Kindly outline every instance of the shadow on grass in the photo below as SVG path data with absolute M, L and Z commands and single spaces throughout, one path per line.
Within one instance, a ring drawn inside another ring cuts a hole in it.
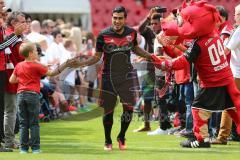
M 89 135 L 93 133 L 94 131 L 94 130 L 89 128 L 75 127 L 62 127 L 58 126 L 60 127 L 54 127 L 50 129 L 47 130 L 47 132 L 44 128 L 43 130 L 44 134 L 41 134 L 41 137 L 44 137 L 44 139 L 50 138 L 47 136 L 61 136 L 61 138 L 68 137 L 72 135 L 80 135 L 78 136 L 85 135 Z
M 91 110 L 86 112 L 80 113 L 75 114 L 77 115 L 71 115 L 70 117 L 62 118 L 61 119 L 61 120 L 68 121 L 87 121 L 97 118 L 101 117 L 103 113 L 103 109 L 100 107 L 95 107 Z
M 68 142 L 65 146 L 63 141 L 60 145 L 56 145 L 46 144 L 44 145 L 44 148 L 47 148 L 42 150 L 44 150 L 44 153 L 51 154 L 105 154 L 99 147 L 88 145 L 85 143 L 81 145 L 80 143 L 76 143 L 76 141 L 71 144 L 70 145 L 68 140 Z M 107 155 L 107 152 L 106 153 Z

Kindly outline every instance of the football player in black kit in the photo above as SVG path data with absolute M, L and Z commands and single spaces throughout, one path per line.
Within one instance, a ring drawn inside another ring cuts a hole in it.
M 134 53 L 139 56 L 143 57 L 150 61 L 151 61 L 151 57 L 149 53 L 143 50 L 138 46 L 137 41 L 137 32 L 133 29 L 125 25 L 125 22 L 127 17 L 127 13 L 124 7 L 120 6 L 114 8 L 112 12 L 112 26 L 109 27 L 101 31 L 97 38 L 96 47 L 96 52 L 94 56 L 83 62 L 82 62 L 77 59 L 73 59 L 69 61 L 71 67 L 79 67 L 88 66 L 97 63 L 103 55 L 104 66 L 102 72 L 102 81 L 100 94 L 99 99 L 99 105 L 104 108 L 103 123 L 105 134 L 105 141 L 104 150 L 108 151 L 112 151 L 112 144 L 111 133 L 113 122 L 113 117 L 114 109 L 116 105 L 117 101 L 117 97 L 118 95 L 123 106 L 123 113 L 121 117 L 121 129 L 117 137 L 118 144 L 120 150 L 126 150 L 125 134 L 132 119 L 133 107 L 135 104 L 136 98 L 134 90 L 134 77 L 136 78 L 130 59 L 131 54 Z

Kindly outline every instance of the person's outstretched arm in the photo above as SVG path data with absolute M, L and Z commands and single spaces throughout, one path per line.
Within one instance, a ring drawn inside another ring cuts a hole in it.
M 141 48 L 137 45 L 137 46 L 134 47 L 134 53 L 139 56 L 147 59 L 148 60 L 153 60 L 151 58 L 151 54 L 148 52 Z
M 65 68 L 69 67 L 69 60 L 67 60 L 67 61 L 57 67 L 56 69 L 52 70 L 48 70 L 46 74 L 46 76 L 55 76 L 61 73 Z
M 94 56 L 91 57 L 85 61 L 80 61 L 79 59 L 75 58 L 73 58 L 67 61 L 67 67 L 75 68 L 79 67 L 90 66 L 96 63 L 100 60 L 102 56 L 102 52 L 96 52 Z

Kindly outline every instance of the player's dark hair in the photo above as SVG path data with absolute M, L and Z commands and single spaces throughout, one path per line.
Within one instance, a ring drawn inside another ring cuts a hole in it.
M 122 13 L 123 11 L 125 19 L 127 17 L 127 13 L 126 9 L 122 6 L 118 6 L 116 7 L 112 10 L 112 14 L 115 13 Z

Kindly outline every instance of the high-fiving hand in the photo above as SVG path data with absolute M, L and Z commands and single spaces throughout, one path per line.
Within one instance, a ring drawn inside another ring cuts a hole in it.
M 80 60 L 76 58 L 71 58 L 73 59 L 68 59 L 66 62 L 66 67 L 75 68 L 80 67 Z
M 156 68 L 163 70 L 171 70 L 172 64 L 171 59 L 170 61 L 167 57 L 161 56 L 157 56 L 153 54 L 152 53 L 151 57 L 154 64 Z

